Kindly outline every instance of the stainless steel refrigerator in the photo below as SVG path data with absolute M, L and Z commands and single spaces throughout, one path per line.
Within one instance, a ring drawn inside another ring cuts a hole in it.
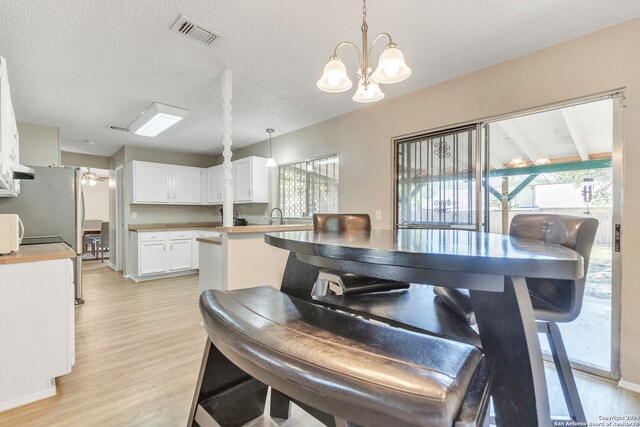
M 21 191 L 19 197 L 0 198 L 0 213 L 8 213 L 17 214 L 23 222 L 25 230 L 25 237 L 53 237 L 58 236 L 74 250 L 78 255 L 74 260 L 75 271 L 76 303 L 83 303 L 82 288 L 82 265 L 84 214 L 84 199 L 82 190 L 80 169 L 68 167 L 33 167 L 35 174 L 33 180 L 21 180 Z M 48 239 L 38 239 L 46 243 Z

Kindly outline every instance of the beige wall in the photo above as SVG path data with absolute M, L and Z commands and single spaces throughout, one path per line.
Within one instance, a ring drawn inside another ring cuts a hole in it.
M 20 155 L 20 163 L 30 166 L 43 166 L 60 165 L 59 127 L 55 127 L 26 123 L 17 123 L 19 135 Z
M 340 153 L 340 211 L 367 212 L 373 217 L 376 209 L 382 210 L 383 220 L 374 222 L 374 228 L 392 227 L 392 139 L 398 136 L 471 122 L 623 88 L 626 96 L 624 114 L 623 205 L 621 370 L 623 379 L 640 385 L 640 310 L 636 309 L 640 301 L 640 264 L 636 260 L 640 252 L 640 222 L 634 220 L 640 216 L 640 168 L 634 166 L 640 158 L 640 20 L 635 20 L 600 31 L 441 83 L 407 95 L 378 103 L 366 108 L 273 139 L 273 156 L 279 164 L 335 152 Z M 234 151 L 234 159 L 253 154 L 266 155 L 266 142 Z
M 88 220 L 101 220 L 107 222 L 109 221 L 109 181 L 97 181 L 96 185 L 92 186 L 87 183 L 83 186 L 83 190 L 85 206 L 85 218 Z
M 156 205 L 141 205 L 131 204 L 132 196 L 132 172 L 131 161 L 137 160 L 197 167 L 208 167 L 214 164 L 215 157 L 199 154 L 189 154 L 170 151 L 124 146 L 124 156 L 120 164 L 124 164 L 125 200 L 125 231 L 130 224 L 154 223 L 163 222 L 190 222 L 211 221 L 219 217 L 214 215 L 217 210 L 210 206 L 178 206 Z M 130 257 L 126 256 L 125 275 L 131 268 Z M 125 248 L 129 248 L 129 235 L 128 230 L 125 235 Z M 132 218 L 133 211 L 137 214 L 137 219 Z M 121 157 L 120 152 L 117 152 L 118 162 Z M 114 213 L 114 225 L 115 223 L 115 210 Z
M 61 165 L 68 166 L 83 167 L 110 170 L 111 159 L 110 157 L 77 153 L 62 151 L 61 154 Z

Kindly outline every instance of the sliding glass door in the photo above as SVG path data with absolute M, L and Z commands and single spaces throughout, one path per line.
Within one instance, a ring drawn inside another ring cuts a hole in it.
M 614 379 L 618 376 L 619 334 L 619 250 L 616 246 L 616 228 L 620 223 L 621 188 L 617 176 L 617 136 L 616 121 L 618 102 L 612 97 L 599 100 L 490 122 L 483 124 L 484 147 L 483 154 L 483 198 L 484 202 L 483 229 L 490 232 L 508 234 L 511 219 L 518 214 L 538 212 L 598 218 L 599 226 L 592 251 L 581 315 L 574 321 L 560 325 L 569 356 L 575 366 L 587 371 Z M 546 341 L 542 340 L 543 350 L 549 351 Z

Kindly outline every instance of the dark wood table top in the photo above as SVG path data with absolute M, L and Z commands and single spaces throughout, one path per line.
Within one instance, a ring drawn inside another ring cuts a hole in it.
M 563 279 L 577 279 L 583 277 L 583 258 L 576 252 L 560 245 L 498 234 L 446 229 L 391 229 L 367 232 L 352 232 L 346 233 L 302 231 L 278 232 L 265 235 L 265 241 L 271 245 L 295 252 L 322 257 L 376 264 L 466 273 L 486 274 L 506 276 L 535 277 Z

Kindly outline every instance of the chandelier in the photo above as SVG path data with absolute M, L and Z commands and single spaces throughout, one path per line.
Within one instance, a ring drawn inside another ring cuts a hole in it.
M 339 93 L 349 90 L 353 84 L 347 75 L 346 68 L 337 53 L 342 46 L 351 46 L 357 51 L 359 68 L 357 74 L 359 80 L 357 89 L 352 99 L 357 102 L 365 103 L 378 101 L 384 98 L 384 94 L 381 90 L 379 84 L 389 84 L 401 82 L 411 76 L 411 70 L 405 62 L 403 54 L 388 33 L 382 33 L 375 37 L 370 46 L 368 44 L 368 26 L 366 20 L 366 0 L 363 0 L 363 20 L 361 28 L 362 36 L 362 51 L 352 42 L 342 42 L 337 45 L 324 68 L 324 73 L 316 85 L 320 90 L 331 93 Z M 374 72 L 370 65 L 370 59 L 373 47 L 376 42 L 385 37 L 389 40 L 379 58 L 377 67 Z

